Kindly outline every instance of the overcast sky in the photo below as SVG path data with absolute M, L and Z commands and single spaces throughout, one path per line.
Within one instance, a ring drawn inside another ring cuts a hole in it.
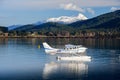
M 23 24 L 34 23 L 40 21 L 44 21 L 49 18 L 53 17 L 66 16 L 75 16 L 79 14 L 80 13 L 84 14 L 86 17 L 91 18 L 105 13 L 113 11 L 118 10 L 120 9 L 120 0 L 0 0 L 0 25 L 3 26 L 8 26 L 18 24 Z

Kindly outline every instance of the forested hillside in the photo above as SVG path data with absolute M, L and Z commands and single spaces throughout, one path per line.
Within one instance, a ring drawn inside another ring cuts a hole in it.
M 30 24 L 21 26 L 10 31 L 9 32 L 10 36 L 12 33 L 13 37 L 15 35 L 24 36 L 33 35 L 33 34 L 38 36 L 41 35 L 58 37 L 61 36 L 72 37 L 70 36 L 79 37 L 111 37 L 113 38 L 120 37 L 120 10 L 118 10 L 113 12 L 112 12 L 101 15 L 94 18 L 81 21 L 79 21 L 69 24 L 62 24 L 53 22 L 49 22 L 38 25 Z

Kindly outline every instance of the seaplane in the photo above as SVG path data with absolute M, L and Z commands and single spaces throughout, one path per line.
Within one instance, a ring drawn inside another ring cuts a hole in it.
M 78 45 L 66 44 L 64 48 L 62 49 L 54 48 L 49 45 L 45 42 L 43 42 L 43 46 L 45 50 L 45 53 L 53 55 L 58 54 L 66 54 L 69 56 L 63 56 L 65 57 L 61 56 L 57 56 L 57 59 L 62 60 L 75 60 L 86 61 L 90 61 L 91 59 L 91 57 L 89 56 L 85 56 L 81 55 L 83 56 L 79 55 L 80 54 L 86 52 L 87 48 L 82 46 L 83 45 Z

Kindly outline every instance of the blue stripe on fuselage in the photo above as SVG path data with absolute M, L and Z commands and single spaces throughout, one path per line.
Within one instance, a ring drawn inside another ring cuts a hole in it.
M 47 50 L 53 50 L 55 49 L 45 48 Z

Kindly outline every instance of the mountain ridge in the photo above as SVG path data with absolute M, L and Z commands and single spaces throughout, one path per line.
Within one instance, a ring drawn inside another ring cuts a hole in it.
M 99 25 L 107 22 L 116 18 L 120 19 L 120 10 L 119 10 L 112 12 L 103 14 L 99 16 L 93 18 L 83 21 L 78 21 L 70 24 L 67 26 L 81 27 L 82 28 L 83 27 L 84 28 L 88 28 L 93 27 L 91 28 L 95 27 L 94 28 L 99 26 Z M 119 23 L 117 20 L 116 24 L 118 22 Z M 91 24 L 92 24 L 92 25 L 91 26 Z M 85 27 L 85 26 L 86 26 L 87 27 Z
M 12 37 L 16 36 L 21 37 L 25 36 L 30 37 L 32 36 L 33 37 L 45 36 L 63 37 L 65 36 L 69 37 L 73 36 L 74 37 L 93 37 L 97 38 L 102 37 L 107 38 L 105 37 L 110 38 L 108 37 L 115 38 L 120 38 L 120 10 L 118 10 L 113 12 L 112 12 L 101 15 L 87 20 L 78 21 L 70 24 L 62 24 L 54 22 L 52 22 L 42 23 L 42 24 L 38 22 L 37 25 L 33 23 L 34 24 L 29 24 L 25 25 L 15 28 L 12 30 L 8 31 L 6 27 L 5 29 L 4 26 L 1 30 L 0 28 L 0 31 L 4 33 L 5 31 L 6 29 L 9 35 L 10 36 L 14 36 Z
M 70 30 L 75 31 L 87 29 L 98 29 L 102 28 L 107 29 L 116 28 L 118 27 L 119 29 L 120 25 L 120 10 L 119 10 L 112 12 L 101 15 L 94 18 L 81 21 L 79 21 L 69 24 L 62 24 L 54 22 L 49 22 L 38 25 L 31 24 L 22 26 L 13 30 L 18 31 L 16 30 L 20 31 L 24 30 L 25 31 L 40 31 L 41 29 L 46 32 L 50 32 L 48 31 L 50 30 L 54 32 L 54 29 L 57 31 L 63 30 L 72 31 Z M 61 28 L 65 27 L 64 28 L 64 29 Z

